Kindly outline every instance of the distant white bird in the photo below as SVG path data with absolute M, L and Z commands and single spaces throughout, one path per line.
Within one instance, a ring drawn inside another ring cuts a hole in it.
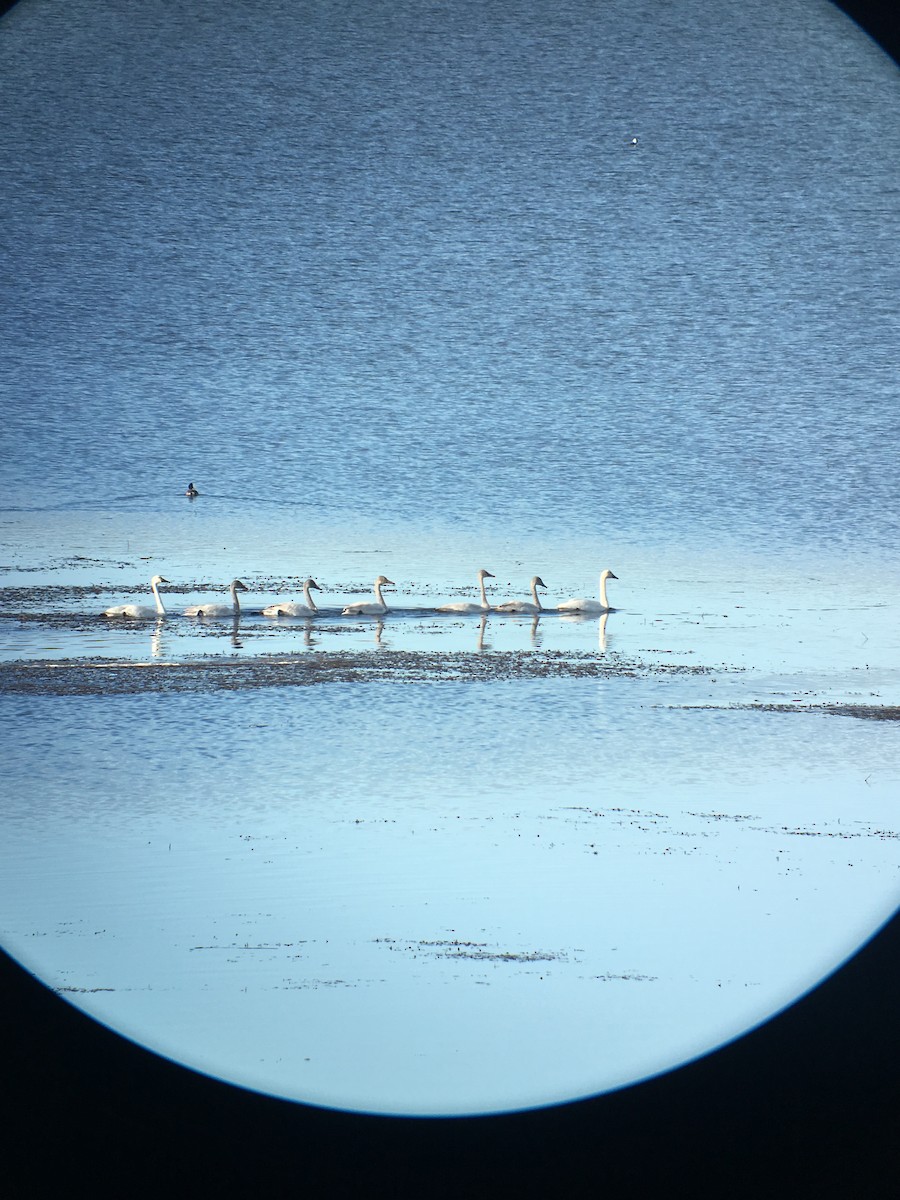
M 439 607 L 435 611 L 465 614 L 474 614 L 490 612 L 490 605 L 487 599 L 484 582 L 486 578 L 494 578 L 494 574 L 484 569 L 480 569 L 477 576 L 480 589 L 481 603 L 469 602 L 462 602 L 450 603 Z
M 608 580 L 618 578 L 610 569 L 606 569 L 600 574 L 599 587 L 599 600 L 582 597 L 573 598 L 566 601 L 557 606 L 557 611 L 561 612 L 597 614 L 611 611 L 607 596 L 606 584 Z
M 532 578 L 530 587 L 533 602 L 518 600 L 510 601 L 494 607 L 493 611 L 504 613 L 516 613 L 537 614 L 545 611 L 537 594 L 537 587 L 546 588 L 546 585 L 538 575 Z
M 184 615 L 207 618 L 236 617 L 240 615 L 240 604 L 237 592 L 250 590 L 239 580 L 234 579 L 229 588 L 232 600 L 231 605 L 213 603 L 190 606 L 185 609 Z
M 638 144 L 638 139 L 637 137 L 633 137 L 630 142 L 630 146 L 636 147 Z
M 355 602 L 343 608 L 341 615 L 382 615 L 389 610 L 384 602 L 381 590 L 383 586 L 396 586 L 393 582 L 383 575 L 379 575 L 374 584 L 375 602 Z
M 133 619 L 152 619 L 167 614 L 158 590 L 160 584 L 170 582 L 160 575 L 155 575 L 150 582 L 155 601 L 155 607 L 135 604 L 127 604 L 110 607 L 102 614 L 107 617 L 121 617 Z
M 200 495 L 199 491 L 194 487 L 194 483 L 190 482 L 186 491 L 184 495 L 192 499 Z
M 310 589 L 321 590 L 319 586 L 312 578 L 307 578 L 302 587 L 305 603 L 295 602 L 277 602 L 263 609 L 261 614 L 268 617 L 277 617 L 284 616 L 288 617 L 309 616 L 315 615 L 318 610 L 310 594 Z

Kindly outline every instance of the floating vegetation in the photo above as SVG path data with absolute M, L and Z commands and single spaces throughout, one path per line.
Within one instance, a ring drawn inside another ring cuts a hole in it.
M 457 939 L 402 941 L 391 938 L 376 938 L 374 942 L 387 944 L 388 949 L 397 952 L 415 952 L 442 958 L 496 962 L 525 963 L 557 961 L 568 961 L 567 952 L 542 950 L 524 951 L 502 950 L 490 947 L 487 943 L 463 941 Z
M 630 981 L 650 982 L 658 980 L 658 976 L 641 974 L 636 972 L 629 972 L 620 974 L 606 973 L 590 977 L 603 982 L 620 981 Z

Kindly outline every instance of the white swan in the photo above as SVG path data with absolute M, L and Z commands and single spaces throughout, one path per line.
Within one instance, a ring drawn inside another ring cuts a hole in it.
M 537 614 L 544 611 L 537 593 L 538 586 L 546 589 L 547 586 L 538 575 L 531 579 L 531 587 L 532 602 L 517 600 L 510 601 L 494 607 L 493 611 L 509 613 L 516 613 Z
M 379 575 L 374 584 L 374 591 L 376 598 L 376 602 L 358 602 L 345 606 L 342 610 L 341 615 L 382 615 L 389 610 L 384 602 L 381 590 L 383 586 L 396 586 L 393 582 L 383 575 Z
M 481 595 L 481 603 L 461 602 L 451 603 L 438 607 L 435 611 L 466 614 L 476 614 L 489 612 L 491 607 L 486 596 L 484 579 L 488 578 L 494 578 L 494 574 L 484 569 L 480 569 L 477 576 Z
M 310 616 L 315 615 L 318 610 L 310 594 L 310 589 L 321 590 L 318 585 L 312 578 L 308 578 L 303 585 L 303 592 L 305 603 L 295 602 L 278 602 L 267 607 L 262 610 L 262 615 L 269 617 L 287 616 L 287 617 Z
M 240 604 L 237 592 L 250 590 L 239 580 L 234 579 L 229 588 L 232 600 L 231 605 L 221 604 L 204 604 L 191 606 L 185 609 L 185 615 L 205 618 L 235 617 L 240 616 Z
M 600 574 L 599 589 L 599 600 L 583 597 L 569 599 L 557 606 L 557 611 L 575 613 L 602 613 L 611 611 L 607 596 L 606 586 L 607 580 L 619 578 L 610 569 L 606 569 Z
M 135 604 L 128 604 L 113 606 L 104 611 L 103 616 L 108 617 L 122 617 L 134 619 L 152 619 L 167 614 L 158 590 L 159 585 L 170 581 L 159 575 L 155 575 L 150 582 L 155 601 L 155 607 Z

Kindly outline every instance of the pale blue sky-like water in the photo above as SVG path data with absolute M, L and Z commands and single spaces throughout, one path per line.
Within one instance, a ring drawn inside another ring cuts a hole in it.
M 898 762 L 894 724 L 761 707 L 900 703 L 897 606 L 898 80 L 895 67 L 825 0 L 723 5 L 690 0 L 649 10 L 568 0 L 554 5 L 237 3 L 210 20 L 203 6 L 25 0 L 0 22 L 3 308 L 0 392 L 6 447 L 0 527 L 0 658 L 12 799 L 4 802 L 0 940 L 47 984 L 128 1036 L 212 1074 L 293 1099 L 375 1112 L 467 1113 L 540 1105 L 606 1090 L 678 1065 L 765 1020 L 843 961 L 895 908 Z M 454 677 L 218 690 L 201 671 L 208 660 L 307 662 L 348 652 L 388 666 L 437 652 Z M 129 695 L 20 694 L 30 661 L 70 668 L 98 661 L 198 666 L 194 691 L 175 695 L 156 682 Z M 609 620 L 436 617 L 435 604 L 474 596 L 477 569 L 492 570 L 491 599 L 523 597 L 534 573 L 547 581 L 546 604 L 595 591 L 603 567 L 614 569 Z M 530 655 L 590 656 L 610 677 L 465 678 L 466 652 L 499 665 Z M 120 628 L 98 616 L 109 603 L 140 598 L 154 573 L 167 577 L 165 620 Z M 180 614 L 239 576 L 249 587 L 240 623 L 196 623 Z M 316 621 L 268 622 L 258 611 L 277 597 L 297 598 L 307 574 L 323 587 Z M 382 572 L 396 582 L 383 623 L 339 616 Z
M 10 756 L 13 778 L 29 772 L 32 789 L 7 806 L 3 911 L 8 934 L 29 965 L 77 1003 L 186 1063 L 253 1086 L 334 1106 L 434 1113 L 488 1111 L 586 1095 L 671 1066 L 749 1027 L 814 983 L 888 915 L 896 865 L 896 794 L 900 776 L 891 726 L 823 716 L 721 713 L 703 722 L 707 750 L 698 748 L 695 713 L 663 707 L 648 723 L 643 709 L 661 701 L 659 684 L 617 679 L 505 684 L 338 685 L 206 696 L 44 697 L 17 704 L 20 723 L 43 716 Z

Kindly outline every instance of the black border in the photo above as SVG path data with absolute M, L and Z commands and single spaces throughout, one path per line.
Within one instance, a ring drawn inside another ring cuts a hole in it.
M 314 1188 L 322 1197 L 582 1197 L 715 1197 L 719 1200 L 896 1197 L 900 1188 L 900 919 L 898 915 L 841 970 L 772 1021 L 716 1052 L 675 1071 L 618 1092 L 558 1107 L 500 1116 L 446 1119 L 382 1118 L 313 1108 L 252 1093 L 192 1072 L 127 1041 L 73 1008 L 0 952 L 1 1177 L 13 1196 L 58 1195 L 80 1183 L 93 1195 L 164 1194 L 281 1196 Z
M 179 1195 L 367 1197 L 667 1197 L 715 1196 L 718 1200 L 894 1198 L 900 1191 L 900 916 L 896 916 L 835 975 L 775 1019 L 714 1054 L 654 1080 L 592 1100 L 520 1114 L 445 1120 L 380 1118 L 334 1112 L 276 1100 L 211 1080 L 154 1055 L 106 1029 L 60 999 L 0 950 L 0 1187 L 11 1196 L 42 1197 L 86 1190 L 91 1196 Z M 900 64 L 900 5 L 877 0 L 837 3 Z M 14 5 L 0 0 L 0 15 Z
M 900 65 L 900 7 L 895 0 L 830 0 L 863 29 Z

